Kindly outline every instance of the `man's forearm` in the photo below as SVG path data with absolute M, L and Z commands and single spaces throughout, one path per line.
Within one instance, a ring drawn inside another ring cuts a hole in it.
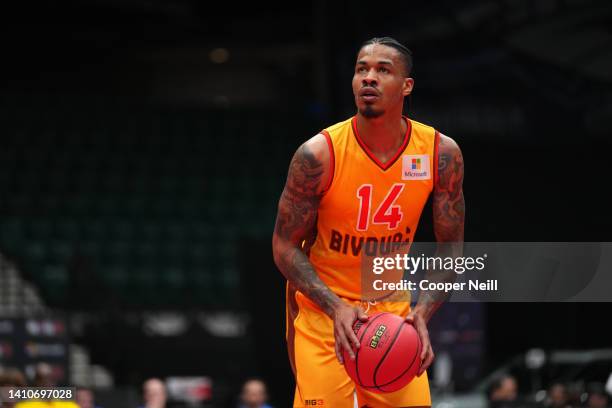
M 279 251 L 280 253 L 275 256 L 277 266 L 289 282 L 321 308 L 328 316 L 331 316 L 335 307 L 342 301 L 320 278 L 314 269 L 308 258 L 304 252 L 298 248 L 294 247 L 289 247 Z
M 425 318 L 427 322 L 449 295 L 449 292 L 441 290 L 429 290 L 420 294 L 419 299 L 415 308 L 415 313 L 421 313 Z M 455 258 L 463 255 L 463 242 L 440 242 L 438 245 L 435 255 L 436 258 L 444 258 L 448 257 Z M 428 270 L 424 276 L 429 282 L 444 283 L 451 283 L 456 280 L 457 274 L 453 271 L 436 271 Z
M 415 313 L 421 313 L 427 322 L 450 294 L 449 292 L 440 290 L 429 290 L 420 294 L 418 302 L 414 309 Z M 463 242 L 454 242 L 450 243 L 439 243 L 434 257 L 444 258 L 449 257 L 454 258 L 462 256 L 463 248 Z M 429 282 L 450 283 L 454 282 L 458 275 L 453 271 L 436 271 L 428 270 L 424 276 Z

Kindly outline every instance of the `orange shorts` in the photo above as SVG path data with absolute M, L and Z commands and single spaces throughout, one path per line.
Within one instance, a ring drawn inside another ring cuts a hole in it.
M 287 341 L 291 365 L 296 379 L 296 387 L 293 407 L 305 408 L 321 407 L 336 408 L 354 408 L 356 398 L 359 407 L 384 408 L 411 407 L 431 407 L 431 401 L 427 374 L 416 377 L 402 389 L 391 393 L 373 393 L 363 389 L 354 383 L 347 374 L 344 368 L 336 359 L 332 320 L 305 296 L 288 285 L 287 290 Z M 408 314 L 411 306 L 406 302 L 380 302 L 369 306 L 368 314 L 381 311 L 390 312 L 403 316 Z M 344 300 L 359 306 L 363 302 L 350 301 Z

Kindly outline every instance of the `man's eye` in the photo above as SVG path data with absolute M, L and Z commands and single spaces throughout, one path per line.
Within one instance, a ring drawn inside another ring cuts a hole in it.
M 360 67 L 359 69 L 358 67 L 358 72 L 361 73 L 366 72 L 366 68 L 364 67 Z
M 379 70 L 379 72 L 386 73 L 390 72 L 389 71 L 388 69 L 384 67 L 380 67 Z

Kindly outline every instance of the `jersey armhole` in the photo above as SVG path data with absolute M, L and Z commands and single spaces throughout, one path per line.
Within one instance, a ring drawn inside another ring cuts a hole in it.
M 330 188 L 334 177 L 335 169 L 335 156 L 332 142 L 331 137 L 328 131 L 322 130 L 320 133 L 324 136 L 328 145 L 329 152 L 330 158 L 330 171 L 328 180 L 324 189 L 323 189 L 321 194 L 324 195 Z
M 433 179 L 434 187 L 433 185 L 433 190 L 435 190 L 439 180 L 439 154 L 438 152 L 439 148 L 440 136 L 439 131 L 435 130 L 434 142 L 433 155 L 433 167 L 434 165 L 433 172 L 434 176 Z

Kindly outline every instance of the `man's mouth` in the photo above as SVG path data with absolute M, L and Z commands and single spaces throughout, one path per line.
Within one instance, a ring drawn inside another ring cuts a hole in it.
M 368 102 L 372 102 L 377 100 L 380 96 L 379 92 L 375 89 L 370 87 L 366 88 L 364 88 L 359 92 L 359 96 L 363 101 Z
M 377 100 L 378 98 L 378 96 L 374 95 L 363 95 L 362 97 L 361 95 L 361 99 L 366 102 L 373 102 Z

